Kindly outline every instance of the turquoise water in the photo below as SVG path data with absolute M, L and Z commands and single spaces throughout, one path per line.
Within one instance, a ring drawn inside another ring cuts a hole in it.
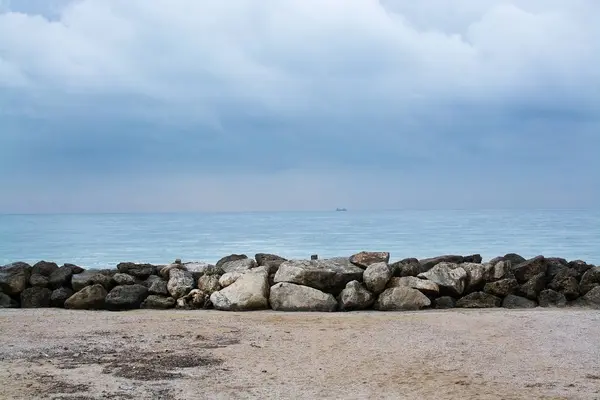
M 63 263 L 69 262 L 88 267 L 112 267 L 122 261 L 140 261 L 154 263 L 166 263 L 176 259 L 214 262 L 224 255 L 235 253 L 271 252 L 290 258 L 308 258 L 313 253 L 322 257 L 350 255 L 361 250 L 390 251 L 394 260 L 410 257 L 420 258 L 450 253 L 467 254 L 480 253 L 487 259 L 510 252 L 516 252 L 528 258 L 541 254 L 581 260 L 600 265 L 600 212 L 576 210 L 493 211 L 285 212 L 273 213 L 135 214 L 45 215 L 0 215 L 0 265 L 15 261 L 35 262 L 42 259 Z

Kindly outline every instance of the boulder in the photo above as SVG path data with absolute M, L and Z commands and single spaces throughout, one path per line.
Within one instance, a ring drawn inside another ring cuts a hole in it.
M 50 307 L 50 300 L 52 292 L 49 288 L 36 287 L 32 287 L 24 290 L 20 295 L 20 300 L 21 308 L 41 308 Z
M 551 289 L 547 289 L 541 291 L 538 297 L 538 302 L 540 307 L 566 307 L 567 301 L 564 295 Z
M 485 283 L 484 278 L 487 272 L 486 268 L 483 264 L 469 262 L 465 262 L 458 265 L 462 268 L 467 272 L 467 277 L 465 287 L 465 293 L 482 290 Z
M 227 287 L 234 283 L 238 278 L 244 274 L 241 272 L 229 272 L 231 273 L 226 273 L 219 277 L 219 285 L 223 288 Z
M 585 262 L 581 260 L 574 260 L 576 261 L 572 261 L 568 262 L 568 266 L 574 269 L 579 273 L 577 274 L 582 275 L 590 269 L 594 267 L 594 265 L 588 264 Z
M 421 269 L 421 265 L 416 258 L 409 258 L 390 264 L 390 268 L 392 271 L 393 276 L 400 277 L 404 277 L 409 276 L 416 277 L 419 273 L 423 272 Z
M 582 296 L 586 294 L 595 287 L 600 286 L 600 266 L 591 268 L 584 273 L 581 279 L 579 287 L 579 291 Z
M 363 284 L 357 281 L 352 281 L 347 283 L 345 287 L 340 294 L 338 301 L 340 310 L 345 311 L 362 310 L 367 309 L 372 306 L 375 300 L 375 296 L 365 288 Z
M 32 269 L 30 265 L 22 262 L 18 262 L 6 265 L 0 268 L 0 291 L 8 295 L 18 295 L 27 288 Z
M 155 295 L 168 296 L 169 292 L 167 286 L 168 282 L 155 275 L 151 275 L 144 283 L 147 288 L 150 295 Z
M 112 278 L 107 274 L 99 270 L 86 270 L 79 274 L 72 275 L 70 279 L 71 286 L 75 292 L 81 291 L 84 287 L 93 285 L 97 284 L 101 284 L 107 291 L 111 290 L 114 285 Z
M 518 254 L 514 253 L 509 253 L 502 257 L 503 260 L 508 261 L 514 266 L 515 266 L 522 263 L 526 261 L 526 259 Z
M 468 275 L 464 269 L 456 264 L 445 262 L 437 264 L 426 272 L 421 273 L 417 276 L 422 279 L 427 279 L 437 284 L 440 288 L 442 294 L 446 293 L 450 295 L 457 296 L 461 295 L 464 291 Z
M 207 275 L 222 275 L 224 272 L 220 266 L 218 267 L 215 265 L 204 262 L 191 262 L 183 264 L 184 269 L 192 273 L 197 279 L 202 276 Z
M 124 273 L 143 280 L 147 279 L 151 275 L 156 274 L 157 267 L 153 265 L 149 264 L 140 264 L 129 262 L 122 262 L 117 265 L 117 268 L 120 273 Z
M 564 294 L 567 300 L 573 300 L 579 297 L 579 290 L 578 273 L 575 269 L 568 267 L 565 268 L 556 273 L 552 280 L 548 285 L 548 288 Z
M 418 262 L 421 264 L 421 271 L 426 272 L 438 264 L 443 263 L 447 263 L 458 264 L 464 262 L 464 257 L 457 255 L 446 255 L 432 258 L 423 259 Z
M 41 275 L 47 277 L 48 277 L 55 271 L 59 268 L 57 264 L 53 262 L 41 261 L 33 265 L 31 272 L 32 275 Z
M 593 308 L 600 309 L 600 286 L 597 286 L 588 291 L 584 297 L 583 295 L 583 299 L 586 303 L 588 305 Z
M 449 296 L 444 296 L 434 299 L 434 307 L 437 309 L 450 309 L 455 308 L 456 304 L 456 303 L 455 299 Z
M 375 310 L 386 311 L 418 310 L 432 305 L 430 299 L 418 290 L 403 286 L 390 288 L 379 295 L 374 305 Z
M 177 269 L 185 271 L 187 271 L 187 268 L 183 265 L 179 263 L 175 263 L 160 267 L 162 268 L 157 268 L 158 270 L 158 275 L 163 279 L 168 280 L 170 275 L 170 271 L 173 269 Z
M 156 295 L 149 295 L 141 304 L 140 308 L 147 309 L 169 309 L 175 307 L 176 301 L 171 297 Z
M 47 287 L 49 281 L 48 277 L 40 274 L 32 274 L 29 280 L 29 284 L 32 286 L 37 287 Z
M 8 295 L 1 292 L 0 293 L 0 309 L 5 308 L 18 308 L 19 306 L 18 302 L 14 300 L 9 296 Z
M 69 288 L 61 287 L 62 288 L 55 289 L 52 293 L 50 298 L 50 302 L 52 307 L 56 307 L 63 308 L 66 300 L 74 294 L 73 290 Z
M 145 300 L 148 295 L 148 290 L 145 286 L 138 284 L 131 285 L 115 286 L 108 294 L 105 299 L 105 305 L 107 309 L 116 311 L 140 308 L 141 303 Z
M 331 294 L 325 293 L 314 288 L 285 282 L 280 282 L 271 287 L 269 299 L 272 309 L 278 311 L 309 311 L 332 312 L 336 310 L 337 306 L 336 300 Z
M 212 304 L 210 300 L 210 296 L 206 293 L 198 289 L 193 289 L 186 295 L 176 300 L 176 304 L 177 308 L 186 309 L 205 309 L 209 308 Z
M 69 266 L 64 265 L 51 273 L 48 280 L 48 284 L 52 289 L 56 289 L 62 287 L 69 287 L 73 274 L 73 269 Z
M 502 303 L 502 307 L 510 309 L 527 308 L 533 308 L 537 307 L 537 303 L 535 301 L 522 297 L 510 294 L 505 297 Z
M 232 311 L 243 311 L 264 309 L 268 308 L 269 287 L 268 282 L 268 271 L 266 267 L 259 267 L 245 273 L 237 279 L 234 283 L 219 291 L 215 291 L 210 295 L 210 299 L 214 307 L 219 310 Z
M 167 288 L 169 293 L 173 298 L 177 299 L 184 296 L 190 292 L 194 287 L 194 281 L 193 276 L 191 272 L 178 269 L 171 269 L 169 275 L 169 279 L 167 284 Z
M 66 267 L 71 268 L 72 273 L 75 274 L 79 274 L 85 271 L 85 269 L 81 267 L 74 264 L 68 263 L 66 263 L 62 266 Z
M 272 254 L 259 253 L 254 256 L 258 266 L 266 266 L 270 274 L 275 274 L 282 262 L 287 261 L 285 258 Z
M 231 255 L 221 258 L 216 264 L 217 267 L 221 267 L 226 263 L 233 261 L 248 259 L 247 255 L 243 254 L 231 254 Z
M 566 269 L 569 269 L 568 263 L 565 259 L 559 258 L 545 258 L 545 263 L 547 264 L 546 275 L 548 277 L 548 281 L 551 281 L 557 274 Z
M 112 279 L 115 285 L 115 286 L 132 285 L 136 284 L 136 281 L 134 277 L 128 274 L 122 273 L 116 273 L 116 274 L 112 276 Z
M 390 254 L 389 252 L 370 252 L 362 251 L 362 252 L 352 255 L 349 259 L 350 262 L 355 265 L 364 269 L 368 267 L 373 264 L 382 263 L 389 264 Z
M 414 289 L 416 289 L 429 296 L 438 296 L 440 291 L 439 287 L 435 282 L 410 276 L 406 277 L 392 277 L 388 283 L 386 288 L 403 287 L 408 287 Z
M 531 300 L 537 299 L 540 292 L 545 289 L 546 280 L 545 273 L 543 272 L 534 276 L 526 282 L 520 286 L 518 290 L 519 294 Z
M 64 307 L 68 309 L 100 309 L 104 308 L 104 302 L 107 295 L 106 289 L 101 284 L 96 284 L 91 286 L 87 286 L 74 294 L 65 301 Z
M 512 270 L 512 266 L 511 261 L 507 260 L 503 260 L 493 264 L 493 268 L 490 272 L 490 274 L 487 278 L 487 281 L 490 282 L 505 279 L 515 278 Z
M 483 292 L 474 292 L 463 297 L 456 302 L 456 307 L 461 308 L 491 308 L 500 307 L 502 304 L 502 299 L 491 294 Z
M 355 280 L 362 281 L 364 270 L 350 263 L 347 258 L 332 258 L 334 259 L 312 260 L 290 260 L 282 263 L 274 278 L 275 283 L 287 282 L 310 287 L 336 295 L 338 295 L 348 282 Z
M 210 295 L 214 292 L 221 290 L 221 287 L 219 283 L 219 276 L 213 275 L 204 275 L 198 279 L 197 284 L 197 288 L 202 291 Z
M 543 256 L 539 256 L 516 265 L 513 262 L 513 272 L 517 280 L 520 284 L 524 283 L 528 281 L 535 276 L 541 273 L 545 274 L 547 269 L 547 265 Z
M 486 293 L 496 296 L 500 297 L 504 297 L 509 295 L 515 293 L 519 287 L 518 282 L 513 278 L 508 278 L 506 279 L 502 279 L 497 281 L 491 282 L 486 283 L 483 290 Z
M 388 282 L 392 276 L 392 271 L 385 262 L 380 262 L 369 265 L 364 271 L 363 276 L 363 280 L 368 290 L 376 294 L 378 294 L 384 291 Z
M 462 263 L 468 263 L 481 264 L 483 260 L 482 256 L 479 254 L 474 254 L 472 255 L 464 256 Z
M 246 258 L 224 262 L 220 267 L 225 273 L 230 272 L 243 272 L 257 267 L 256 261 L 253 259 Z

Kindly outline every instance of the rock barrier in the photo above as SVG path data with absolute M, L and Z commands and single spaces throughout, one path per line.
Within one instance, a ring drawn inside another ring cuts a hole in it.
M 0 308 L 30 308 L 53 307 L 75 309 L 120 311 L 143 308 L 152 309 L 214 309 L 228 311 L 245 311 L 271 309 L 279 311 L 318 311 L 323 312 L 369 310 L 396 311 L 459 308 L 482 308 L 587 307 L 600 309 L 600 267 L 583 262 L 539 256 L 528 260 L 513 253 L 484 262 L 479 254 L 466 256 L 448 255 L 421 260 L 410 258 L 390 263 L 390 254 L 386 252 L 361 252 L 350 257 L 302 260 L 288 260 L 276 255 L 260 253 L 251 258 L 242 254 L 232 254 L 213 264 L 198 262 L 182 263 L 180 259 L 170 265 L 155 265 L 126 262 L 118 264 L 115 269 L 85 269 L 73 264 L 58 265 L 52 262 L 41 261 L 32 266 L 21 261 L 0 267 Z

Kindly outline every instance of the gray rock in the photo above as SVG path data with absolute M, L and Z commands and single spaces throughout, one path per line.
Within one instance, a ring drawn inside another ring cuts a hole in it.
M 81 291 L 84 287 L 93 285 L 97 284 L 101 284 L 106 290 L 111 290 L 114 285 L 111 276 L 108 275 L 99 270 L 91 269 L 93 270 L 86 270 L 79 274 L 72 275 L 70 279 L 71 286 L 75 292 Z
M 198 289 L 193 289 L 186 295 L 176 300 L 176 304 L 177 308 L 184 309 L 205 309 L 209 308 L 212 304 L 210 300 L 210 296 L 206 293 Z
M 457 255 L 446 255 L 432 258 L 423 259 L 418 262 L 421 264 L 421 271 L 426 272 L 438 264 L 443 263 L 447 263 L 458 264 L 464 262 L 464 257 Z
M 268 271 L 266 267 L 259 267 L 245 273 L 240 277 L 234 283 L 219 291 L 215 291 L 210 295 L 210 299 L 214 307 L 219 310 L 232 311 L 243 311 L 264 309 L 268 308 L 269 287 L 268 282 Z
M 388 282 L 392 276 L 392 271 L 385 262 L 380 262 L 369 265 L 364 271 L 363 276 L 363 280 L 368 290 L 376 294 L 378 294 L 384 291 Z
M 50 300 L 52 292 L 49 288 L 36 287 L 32 287 L 24 290 L 20 295 L 21 304 L 21 308 L 43 308 L 50 307 Z
M 169 309 L 175 307 L 176 301 L 171 297 L 156 295 L 149 295 L 142 303 L 140 307 L 144 309 Z
M 72 267 L 64 265 L 50 274 L 48 281 L 48 285 L 53 289 L 57 289 L 57 288 L 69 286 L 69 284 L 73 275 L 73 271 Z
M 155 295 L 168 296 L 169 294 L 167 286 L 167 282 L 159 277 L 154 275 L 152 275 L 146 280 L 145 284 L 148 289 L 149 295 Z
M 66 263 L 62 266 L 65 267 L 71 268 L 73 274 L 79 274 L 85 271 L 85 269 L 81 267 L 74 264 L 68 263 Z
M 277 255 L 271 254 L 259 253 L 254 256 L 258 266 L 266 266 L 270 275 L 276 273 L 279 267 L 286 259 Z
M 136 281 L 134 277 L 128 274 L 122 273 L 116 273 L 116 274 L 112 276 L 112 279 L 115 284 L 115 286 L 132 285 L 136 284 Z
M 550 281 L 559 273 L 569 268 L 568 263 L 565 259 L 559 258 L 545 258 L 545 263 L 547 264 L 546 275 Z
M 440 288 L 435 282 L 410 276 L 408 277 L 392 277 L 388 283 L 386 288 L 401 287 L 408 287 L 414 289 L 416 289 L 429 296 L 435 296 L 439 295 Z
M 230 286 L 232 284 L 243 275 L 243 272 L 229 272 L 231 273 L 226 273 L 219 277 L 219 285 L 223 288 Z
M 389 264 L 390 254 L 389 252 L 370 252 L 362 251 L 362 252 L 352 255 L 349 259 L 350 262 L 355 265 L 364 269 L 368 267 L 373 264 L 382 263 Z
M 62 288 L 55 289 L 52 293 L 50 298 L 50 302 L 52 307 L 57 307 L 61 308 L 64 307 L 65 302 L 68 298 L 72 296 L 74 292 L 70 288 L 60 287 Z
M 8 295 L 1 292 L 0 293 L 0 309 L 5 308 L 18 308 L 19 306 L 18 302 L 14 300 L 9 296 Z
M 68 309 L 100 309 L 104 308 L 104 302 L 107 295 L 106 289 L 101 284 L 96 284 L 91 286 L 87 286 L 74 294 L 65 301 L 64 307 Z
M 30 285 L 36 287 L 47 287 L 49 281 L 48 277 L 45 276 L 40 274 L 32 274 L 29 280 Z
M 456 302 L 456 308 L 491 308 L 500 307 L 502 303 L 502 299 L 491 294 L 483 292 L 474 292 L 463 297 Z
M 277 311 L 310 311 L 331 312 L 335 311 L 337 307 L 337 303 L 333 295 L 322 292 L 314 288 L 285 282 L 280 282 L 271 287 L 269 300 L 272 308 Z
M 427 279 L 437 284 L 440 288 L 442 294 L 446 293 L 450 295 L 460 295 L 464 292 L 468 275 L 467 272 L 456 264 L 444 262 L 437 264 L 426 272 L 419 274 L 418 277 L 422 279 Z
M 517 296 L 511 294 L 505 297 L 502 303 L 502 307 L 510 309 L 529 308 L 533 308 L 537 307 L 537 303 L 534 301 L 523 297 Z
M 600 286 L 596 286 L 586 293 L 586 294 L 583 298 L 587 304 L 588 305 L 594 308 L 599 309 L 600 309 Z
M 483 291 L 489 294 L 500 297 L 504 297 L 515 293 L 519 287 L 518 282 L 513 278 L 506 278 L 508 279 L 503 279 L 493 282 L 489 282 L 485 284 Z
M 523 263 L 527 260 L 526 259 L 518 254 L 513 253 L 509 253 L 502 257 L 503 260 L 510 261 L 513 266 Z
M 541 291 L 538 298 L 538 302 L 540 307 L 566 307 L 567 301 L 564 295 L 551 289 L 547 289 L 542 291 Z
M 198 279 L 197 284 L 198 289 L 210 295 L 214 292 L 221 290 L 221 286 L 219 283 L 219 276 L 215 275 L 204 275 Z
M 455 299 L 449 296 L 444 296 L 434 299 L 434 307 L 437 309 L 450 309 L 455 308 L 456 304 L 456 303 Z
M 382 293 L 381 293 L 374 304 L 374 308 L 381 311 L 417 310 L 428 307 L 431 305 L 430 299 L 418 290 L 403 286 L 387 289 Z
M 581 279 L 579 287 L 580 294 L 583 296 L 595 287 L 600 286 L 600 266 L 591 268 L 584 273 Z
M 149 264 L 140 264 L 129 262 L 118 263 L 117 268 L 120 273 L 124 273 L 143 280 L 156 273 L 157 267 L 153 265 Z
M 528 281 L 535 276 L 541 273 L 545 274 L 547 269 L 547 265 L 543 256 L 539 256 L 516 265 L 513 262 L 513 272 L 517 280 L 520 284 L 524 283 Z
M 375 296 L 365 288 L 363 284 L 357 281 L 351 281 L 346 284 L 346 286 L 339 295 L 339 307 L 341 311 L 345 311 L 362 310 L 367 309 L 372 306 L 375 300 Z
M 231 255 L 221 258 L 216 264 L 217 267 L 221 267 L 226 263 L 233 261 L 248 259 L 247 255 L 243 254 L 231 254 Z
M 59 268 L 57 264 L 53 262 L 41 261 L 33 265 L 31 272 L 32 275 L 41 275 L 47 277 L 48 277 L 55 271 Z
M 355 280 L 362 281 L 363 277 L 363 269 L 350 263 L 347 258 L 332 258 L 334 259 L 314 260 L 290 260 L 282 263 L 274 278 L 274 283 L 286 282 L 310 287 L 336 295 L 340 293 L 348 282 Z
M 512 270 L 512 266 L 511 261 L 507 260 L 503 260 L 494 264 L 493 271 L 488 281 L 490 282 L 505 279 L 515 278 Z
M 171 269 L 169 275 L 169 279 L 167 287 L 169 293 L 173 298 L 178 299 L 188 294 L 194 287 L 194 281 L 192 273 L 188 271 L 184 271 L 179 269 Z
M 533 277 L 519 287 L 518 293 L 531 300 L 534 300 L 538 298 L 540 292 L 545 289 L 546 280 L 545 273 L 541 272 Z
M 574 268 L 567 267 L 557 272 L 554 277 L 548 286 L 548 288 L 556 291 L 561 293 L 565 296 L 567 300 L 573 300 L 579 297 L 579 283 L 577 277 L 578 273 Z
M 31 265 L 21 262 L 17 262 L 0 267 L 0 291 L 8 295 L 18 295 L 27 288 L 27 286 L 31 273 Z
M 409 276 L 416 277 L 420 273 L 425 271 L 421 271 L 421 265 L 416 258 L 409 258 L 390 264 L 390 269 L 392 270 L 393 276 L 400 277 L 405 277 Z
M 183 265 L 178 263 L 174 263 L 158 268 L 158 275 L 163 279 L 168 280 L 170 275 L 170 271 L 173 269 L 178 269 L 183 271 L 187 271 L 187 268 Z
M 148 295 L 148 290 L 145 286 L 138 284 L 128 285 L 117 286 L 109 292 L 105 299 L 105 307 L 109 310 L 115 310 L 113 311 L 135 309 L 140 308 L 141 303 L 145 300 Z
M 204 262 L 191 262 L 183 264 L 183 266 L 187 271 L 192 272 L 193 275 L 198 278 L 205 275 L 222 275 L 224 272 L 220 266 L 218 267 L 212 264 Z
M 577 260 L 573 261 L 570 261 L 568 264 L 569 267 L 574 269 L 579 273 L 577 274 L 582 275 L 590 269 L 594 267 L 594 265 L 588 264 L 585 262 L 581 260 Z
M 246 258 L 245 259 L 241 259 L 224 262 L 220 267 L 225 273 L 232 272 L 241 272 L 249 270 L 257 267 L 256 261 L 252 259 Z
M 458 265 L 465 270 L 467 274 L 467 278 L 465 286 L 465 292 L 467 293 L 481 290 L 485 284 L 484 279 L 487 272 L 486 268 L 483 264 L 469 262 L 465 262 Z

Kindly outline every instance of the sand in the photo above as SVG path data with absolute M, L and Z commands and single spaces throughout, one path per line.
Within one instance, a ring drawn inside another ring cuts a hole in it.
M 141 310 L 122 313 L 72 311 L 56 309 L 18 310 L 0 310 L 0 399 L 7 399 L 239 399 L 576 399 L 600 399 L 600 311 L 572 309 L 552 310 L 459 310 L 394 313 L 369 312 L 353 313 L 282 313 L 270 312 L 228 313 L 213 311 L 165 311 Z

